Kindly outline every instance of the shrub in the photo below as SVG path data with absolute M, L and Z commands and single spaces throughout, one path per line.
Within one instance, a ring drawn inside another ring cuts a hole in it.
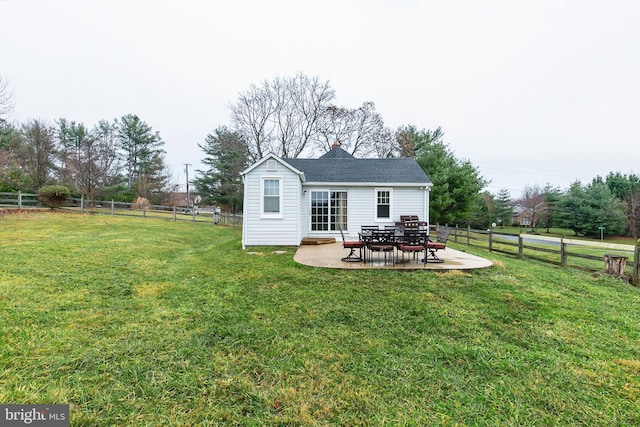
M 142 210 L 149 207 L 149 200 L 146 198 L 142 197 L 138 197 L 133 204 L 132 203 L 131 209 L 138 210 Z
M 60 185 L 50 185 L 41 187 L 38 193 L 38 200 L 54 209 L 61 206 L 69 199 L 70 195 L 70 191 L 67 187 Z

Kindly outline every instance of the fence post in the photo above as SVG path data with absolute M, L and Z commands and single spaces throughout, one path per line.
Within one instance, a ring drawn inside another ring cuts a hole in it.
M 173 218 L 174 222 L 177 221 L 176 208 L 175 204 L 173 207 Z
M 632 282 L 634 285 L 638 285 L 638 283 L 640 272 L 640 240 L 637 240 L 636 243 L 634 253 L 634 258 L 632 274 Z
M 523 251 L 524 247 L 524 240 L 522 236 L 523 235 L 518 235 L 518 256 L 519 258 L 523 258 L 524 256 Z
M 457 240 L 458 236 L 458 230 L 459 228 L 457 224 L 456 223 L 454 238 L 454 242 L 456 242 L 457 244 L 458 238 Z
M 143 217 L 146 217 L 146 205 L 144 202 L 142 205 L 142 209 Z
M 493 245 L 492 238 L 492 229 L 489 229 L 488 232 L 488 238 L 489 252 L 492 252 L 492 243 Z
M 81 209 L 81 213 L 84 214 L 84 195 L 81 195 L 80 205 Z
M 113 217 L 114 213 L 114 201 L 112 198 L 111 203 L 111 214 Z
M 21 191 L 18 191 L 18 208 L 21 209 L 22 209 L 22 195 Z
M 470 242 L 471 228 L 469 224 L 467 227 L 467 246 L 470 246 Z
M 561 238 L 561 265 L 562 267 L 566 267 L 567 265 L 567 259 L 568 257 L 566 249 L 566 243 L 564 242 L 564 238 Z
M 192 209 L 192 222 L 195 222 L 196 218 L 196 212 L 195 205 Z

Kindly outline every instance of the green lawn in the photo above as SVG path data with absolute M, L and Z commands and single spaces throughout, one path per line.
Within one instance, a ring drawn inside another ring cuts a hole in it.
M 281 255 L 266 247 L 251 256 L 240 249 L 240 229 L 203 224 L 136 218 L 47 213 L 0 216 L 0 403 L 70 403 L 72 425 L 100 426 L 247 425 L 542 425 L 627 426 L 640 424 L 640 290 L 618 280 L 461 246 L 457 247 L 494 260 L 495 267 L 471 272 L 339 271 L 308 268 L 293 262 L 294 248 Z

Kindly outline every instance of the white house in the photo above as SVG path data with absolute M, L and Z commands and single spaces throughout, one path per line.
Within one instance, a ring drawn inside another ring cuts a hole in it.
M 421 221 L 429 221 L 429 192 L 432 182 L 415 160 L 407 158 L 373 159 L 362 159 L 354 157 L 339 147 L 335 147 L 318 159 L 285 159 L 272 155 L 266 156 L 241 173 L 244 185 L 244 197 L 242 243 L 243 247 L 263 245 L 270 246 L 298 246 L 304 237 L 340 237 L 340 228 L 354 238 L 362 225 L 393 225 L 400 220 L 400 215 L 418 215 Z

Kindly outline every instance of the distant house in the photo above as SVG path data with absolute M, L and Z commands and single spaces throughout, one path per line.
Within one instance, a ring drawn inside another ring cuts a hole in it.
M 518 203 L 513 207 L 511 221 L 513 225 L 528 227 L 532 226 L 533 216 L 532 212 L 529 209 Z
M 401 215 L 418 215 L 421 220 L 429 222 L 429 192 L 432 182 L 415 160 L 407 158 L 377 159 L 365 159 L 355 158 L 337 145 L 318 159 L 291 159 L 268 155 L 255 163 L 241 173 L 244 185 L 244 200 L 242 240 L 243 247 L 261 245 L 298 246 L 304 237 L 340 237 L 340 229 L 352 236 L 356 236 L 362 225 L 394 225 Z
M 513 225 L 536 228 L 542 219 L 545 218 L 548 212 L 548 205 L 546 201 L 543 201 L 532 207 L 525 206 L 521 203 L 517 203 L 513 208 L 511 221 Z
M 187 192 L 172 192 L 167 195 L 165 203 L 169 206 L 186 207 L 190 205 L 187 201 Z

